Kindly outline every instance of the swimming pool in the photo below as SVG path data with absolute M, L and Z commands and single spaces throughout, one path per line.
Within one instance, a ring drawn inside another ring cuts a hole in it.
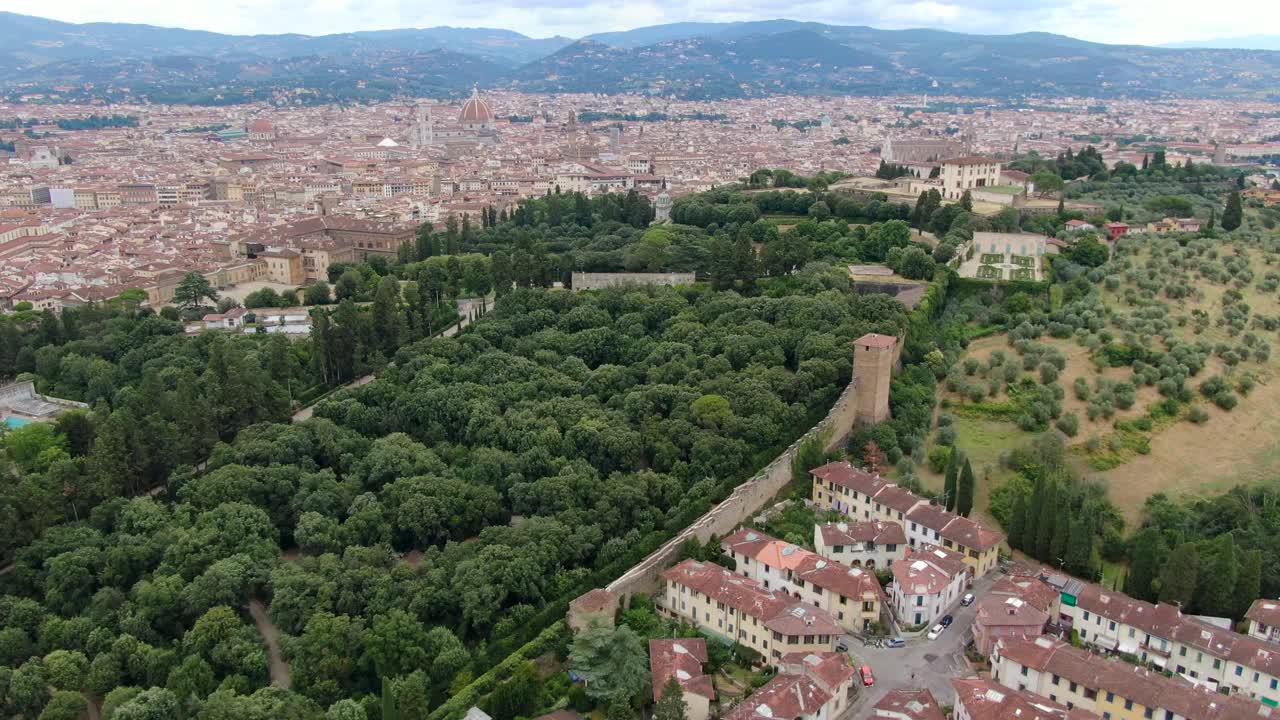
M 14 416 L 5 418 L 4 423 L 10 429 L 16 429 L 30 424 L 32 421 L 27 419 Z

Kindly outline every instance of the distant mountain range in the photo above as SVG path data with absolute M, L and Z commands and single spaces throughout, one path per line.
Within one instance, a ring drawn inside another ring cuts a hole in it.
M 1247 35 L 1236 37 L 1197 41 L 1188 41 L 1166 44 L 1161 47 L 1174 48 L 1224 48 L 1280 51 L 1280 35 Z
M 438 27 L 308 36 L 295 34 L 242 36 L 140 25 L 108 23 L 72 24 L 12 13 L 0 13 L 0 25 L 11 30 L 0 35 L 0 90 L 10 97 L 43 92 L 66 99 L 149 100 L 159 102 L 230 103 L 269 98 L 292 102 L 329 102 L 462 93 L 473 84 L 548 92 L 634 92 L 693 99 L 712 99 L 780 94 L 869 94 L 918 93 L 1008 97 L 1081 95 L 1147 97 L 1200 96 L 1280 99 L 1280 51 L 1227 49 L 1181 49 L 1104 45 L 1046 33 L 982 36 L 923 29 L 894 31 L 785 20 L 725 23 L 677 23 L 594 35 L 578 40 L 561 37 L 535 39 L 507 30 Z

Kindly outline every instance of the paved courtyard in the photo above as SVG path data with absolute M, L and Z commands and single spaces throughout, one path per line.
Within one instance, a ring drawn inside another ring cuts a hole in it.
M 924 637 L 908 639 L 906 647 L 895 649 L 890 648 L 864 647 L 858 639 L 851 640 L 849 654 L 857 666 L 870 665 L 876 682 L 874 686 L 862 689 L 849 717 L 858 718 L 871 717 L 871 706 L 891 690 L 905 688 L 926 688 L 933 694 L 939 705 L 950 705 L 953 695 L 950 679 L 971 675 L 963 651 L 971 638 L 971 628 L 976 612 L 976 602 L 968 607 L 957 607 L 951 611 L 954 623 L 936 640 L 931 641 Z M 970 591 L 980 598 L 1003 573 L 999 569 L 978 580 Z

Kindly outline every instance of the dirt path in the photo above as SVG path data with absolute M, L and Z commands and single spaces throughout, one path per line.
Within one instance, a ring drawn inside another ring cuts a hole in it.
M 81 694 L 86 703 L 86 714 L 87 720 L 100 720 L 100 715 L 97 703 L 98 702 L 88 691 L 82 691 Z
M 259 599 L 252 599 L 247 606 L 258 630 L 268 648 L 269 670 L 272 685 L 285 689 L 289 689 L 291 685 L 291 678 L 289 666 L 283 661 L 279 644 L 279 631 L 267 616 L 265 607 Z
M 490 297 L 484 299 L 478 298 L 464 299 L 457 302 L 458 309 L 461 319 L 458 323 L 450 326 L 436 335 L 438 337 L 452 337 L 476 318 L 482 307 L 492 305 L 494 299 Z M 298 410 L 292 417 L 292 422 L 302 422 L 312 417 L 317 400 L 311 404 Z M 376 378 L 376 374 L 369 374 L 356 379 L 344 386 L 337 388 L 334 392 L 344 389 L 357 388 L 372 382 Z M 320 399 L 326 399 L 335 394 L 331 391 Z

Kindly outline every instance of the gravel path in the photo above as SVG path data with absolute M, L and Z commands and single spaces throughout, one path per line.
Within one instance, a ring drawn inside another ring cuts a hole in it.
M 252 599 L 247 606 L 258 630 L 268 648 L 269 670 L 272 685 L 285 689 L 289 689 L 291 685 L 291 678 L 289 666 L 283 660 L 279 643 L 280 632 L 267 616 L 264 604 L 259 599 Z

